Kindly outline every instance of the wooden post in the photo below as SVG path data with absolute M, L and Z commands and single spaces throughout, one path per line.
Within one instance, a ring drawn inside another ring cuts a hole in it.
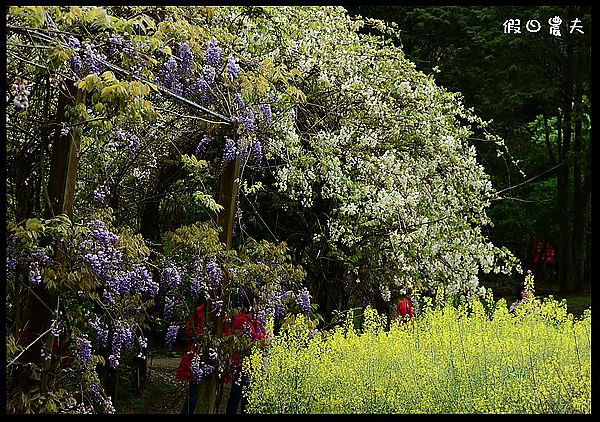
M 72 217 L 72 211 L 78 161 L 78 153 L 80 145 L 80 135 L 78 131 L 72 130 L 67 136 L 61 136 L 60 131 L 56 131 L 51 160 L 51 165 L 48 186 L 48 193 L 51 204 L 51 208 L 46 210 L 47 218 L 54 215 L 65 214 Z M 61 93 L 59 100 L 56 120 L 58 125 L 67 121 L 66 113 L 69 106 L 75 106 L 85 101 L 85 94 L 72 83 L 68 83 L 69 96 Z
M 217 222 L 221 230 L 220 235 L 220 241 L 224 243 L 227 250 L 232 250 L 233 227 L 235 223 L 235 219 L 238 191 L 240 183 L 240 177 L 241 159 L 239 154 L 233 161 L 229 162 L 223 171 L 220 181 L 218 203 L 224 208 L 218 215 Z M 218 412 L 218 400 L 220 387 L 216 371 L 213 371 L 210 375 L 203 380 L 198 387 L 196 406 L 194 412 L 200 414 L 214 414 Z M 223 327 L 223 314 L 217 315 L 213 312 L 212 303 L 207 303 L 206 310 L 206 321 L 214 327 L 212 334 L 220 338 Z
M 228 164 L 221 175 L 218 203 L 225 208 L 218 214 L 218 224 L 221 228 L 220 239 L 226 246 L 229 251 L 232 247 L 233 227 L 235 223 L 235 219 L 238 191 L 240 183 L 240 175 L 241 159 L 238 154 L 235 159 Z

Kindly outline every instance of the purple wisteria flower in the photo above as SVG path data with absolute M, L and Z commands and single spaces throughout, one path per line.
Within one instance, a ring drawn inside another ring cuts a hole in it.
M 190 293 L 192 297 L 194 300 L 198 300 L 201 296 L 202 292 L 206 290 L 206 287 L 202 280 L 197 276 L 192 276 L 190 280 Z
M 311 296 L 307 288 L 303 287 L 298 293 L 296 298 L 296 302 L 301 308 L 303 312 L 307 315 L 311 314 L 310 313 L 311 300 Z
M 277 319 L 282 318 L 285 314 L 285 307 L 284 305 L 287 292 L 279 288 L 274 287 L 262 286 L 259 295 L 262 306 L 258 309 L 257 316 L 257 320 L 263 325 L 266 323 L 267 317 Z
M 42 267 L 47 267 L 52 266 L 56 262 L 53 258 L 49 257 L 45 248 L 38 248 L 32 252 L 31 255 L 34 260 Z
M 97 342 L 103 347 L 107 347 L 108 343 L 109 335 L 109 330 L 106 325 L 100 321 L 99 316 L 95 314 L 93 319 L 88 320 L 88 325 L 95 333 Z
M 92 343 L 86 338 L 82 337 L 76 338 L 77 354 L 81 360 L 83 362 L 87 364 L 91 364 Z
M 238 77 L 240 68 L 239 67 L 238 61 L 235 57 L 228 56 L 227 59 L 227 76 L 231 81 L 235 81 Z
M 203 275 L 204 261 L 205 260 L 197 258 L 192 265 L 192 268 L 190 274 L 190 293 L 192 297 L 196 300 L 200 299 L 202 292 L 207 290 Z
M 70 60 L 70 66 L 72 70 L 77 77 L 80 77 L 82 73 L 82 63 L 81 59 L 79 55 L 74 55 Z
M 110 195 L 110 190 L 108 186 L 106 185 L 102 185 L 95 189 L 93 195 L 94 193 L 94 199 L 99 202 L 103 204 L 106 198 L 106 197 Z
M 98 280 L 104 283 L 103 297 L 109 304 L 113 304 L 116 297 L 130 290 L 129 280 L 124 271 L 124 261 L 122 252 L 115 247 L 118 240 L 117 235 L 109 231 L 101 220 L 95 219 L 88 223 L 91 233 L 91 237 L 82 242 L 80 249 L 92 274 L 96 276 Z
M 175 343 L 179 329 L 179 326 L 175 325 L 173 325 L 168 327 L 166 332 L 165 339 L 165 344 L 168 350 L 171 350 L 173 346 Z
M 198 79 L 197 82 L 197 90 L 199 93 L 199 97 L 201 104 L 205 106 L 209 106 L 211 105 L 213 101 L 213 97 L 210 91 L 210 89 L 207 82 L 203 79 Z
M 183 86 L 183 95 L 184 97 L 189 98 L 194 97 L 199 90 L 201 90 L 201 84 L 200 80 L 195 80 L 197 81 L 193 82 L 184 81 Z
M 147 295 L 150 297 L 154 297 L 158 294 L 159 290 L 159 283 L 154 281 L 152 275 L 144 265 L 138 264 L 132 264 L 132 269 L 128 272 L 130 283 L 132 287 L 136 291 Z
M 159 284 L 153 280 L 151 274 L 143 263 L 129 262 L 128 258 L 117 248 L 118 236 L 109 230 L 104 222 L 98 219 L 93 219 L 86 223 L 91 235 L 80 243 L 79 249 L 84 257 L 91 274 L 97 278 L 103 291 L 102 296 L 108 305 L 112 305 L 117 297 L 129 294 L 140 293 L 146 296 L 153 297 L 159 292 Z
M 223 273 L 221 269 L 218 265 L 214 256 L 213 258 L 207 261 L 205 267 L 206 267 L 206 271 L 211 282 L 213 289 L 218 289 L 223 281 L 224 277 L 223 278 Z
M 181 277 L 177 268 L 174 264 L 170 264 L 170 266 L 164 268 L 161 274 L 161 282 L 162 286 L 168 289 L 174 288 L 180 285 L 181 281 Z
M 123 52 L 126 56 L 130 58 L 129 71 L 134 74 L 141 74 L 142 70 L 146 63 L 146 61 L 140 53 L 138 49 L 138 44 L 134 42 L 132 46 L 125 45 L 123 48 Z
M 195 150 L 195 155 L 198 159 L 199 158 L 204 155 L 210 146 L 212 142 L 211 138 L 207 136 L 204 136 L 199 142 Z
M 107 148 L 112 152 L 116 152 L 119 148 L 120 144 L 122 144 L 126 142 L 126 136 L 124 132 L 120 130 L 116 130 L 114 134 L 108 142 L 107 144 Z
M 238 154 L 238 151 L 236 147 L 236 143 L 230 138 L 226 138 L 223 150 L 221 162 L 221 168 L 225 168 L 227 164 L 235 159 Z
M 214 370 L 214 366 L 213 366 L 202 361 L 200 355 L 196 354 L 192 359 L 190 368 L 192 373 L 192 378 L 194 383 L 200 383 L 202 379 L 210 374 Z
M 214 38 L 209 41 L 207 49 L 204 55 L 204 59 L 206 64 L 216 69 L 220 67 L 222 51 L 221 48 L 217 47 L 217 42 Z
M 83 60 L 86 66 L 88 74 L 94 73 L 99 75 L 104 67 L 104 65 L 99 61 L 105 60 L 106 56 L 103 54 L 98 52 L 94 44 L 86 44 L 83 50 Z
M 173 312 L 174 309 L 176 304 L 175 300 L 172 297 L 168 296 L 166 297 L 165 298 L 165 302 L 163 310 L 163 315 L 166 321 L 170 321 L 172 320 Z
M 234 96 L 234 104 L 237 106 L 238 110 L 244 109 L 246 106 L 246 105 L 241 94 L 242 93 L 237 92 Z
M 208 65 L 205 65 L 203 70 L 204 82 L 205 80 L 207 84 L 211 84 L 215 81 L 216 72 L 215 68 L 212 66 L 207 64 Z
M 123 47 L 123 53 L 127 56 L 131 58 L 135 58 L 136 54 L 136 50 L 132 46 L 126 45 L 124 46 Z
M 255 319 L 260 325 L 265 326 L 267 322 L 267 309 L 266 307 L 262 307 L 255 312 Z
M 110 246 L 115 245 L 118 240 L 118 236 L 106 228 L 106 224 L 101 220 L 97 219 L 92 219 L 89 224 L 93 237 L 95 241 L 102 245 L 106 246 Z
M 266 125 L 270 125 L 272 122 L 272 114 L 271 107 L 269 103 L 264 103 L 260 105 L 260 109 L 262 113 L 263 119 Z
M 164 65 L 165 69 L 163 76 L 163 82 L 164 86 L 180 96 L 182 92 L 182 88 L 179 76 L 179 67 L 177 63 L 175 57 L 171 56 Z
M 243 115 L 242 114 L 241 121 L 243 126 L 246 131 L 253 132 L 255 129 L 255 116 L 252 110 L 248 110 L 248 112 Z
M 71 68 L 78 78 L 81 76 L 82 66 L 82 62 L 79 53 L 81 49 L 81 45 L 80 40 L 74 37 L 70 37 L 67 43 L 68 47 L 69 47 L 75 51 L 75 53 L 70 60 L 70 64 Z
M 140 141 L 136 134 L 131 134 L 129 137 L 128 144 L 125 149 L 129 152 L 129 156 L 132 157 L 134 156 L 136 151 L 140 148 Z
M 187 77 L 191 76 L 192 72 L 192 68 L 193 62 L 194 57 L 188 42 L 183 42 L 185 43 L 180 44 L 178 49 L 179 57 L 181 60 L 181 72 L 183 77 Z
M 118 54 L 123 48 L 123 38 L 117 35 L 113 34 L 108 38 L 109 46 L 108 48 L 110 53 L 114 54 Z
M 109 362 L 112 368 L 116 368 L 119 364 L 119 360 L 122 349 L 132 350 L 135 344 L 136 337 L 132 327 L 120 320 L 115 325 L 116 329 L 113 333 L 112 344 L 112 353 L 109 357 Z
M 67 45 L 76 52 L 79 52 L 81 48 L 81 45 L 80 40 L 74 37 L 69 37 L 68 42 L 67 40 Z
M 98 402 L 102 400 L 102 394 L 101 389 L 98 384 L 94 383 L 91 383 L 89 389 L 91 396 L 94 400 Z
M 251 150 L 251 154 L 254 158 L 257 165 L 260 167 L 262 163 L 263 157 L 262 149 L 261 144 L 259 140 L 255 140 L 252 145 Z
M 120 363 L 118 357 L 113 354 L 111 354 L 110 356 L 109 354 L 108 360 L 110 365 L 113 369 L 117 368 Z
M 135 333 L 132 327 L 127 325 L 122 325 L 118 331 L 121 341 L 121 346 L 129 350 L 133 349 L 135 342 L 136 338 Z
M 37 286 L 41 284 L 42 280 L 38 262 L 33 262 L 30 264 L 29 279 L 30 283 L 34 286 Z

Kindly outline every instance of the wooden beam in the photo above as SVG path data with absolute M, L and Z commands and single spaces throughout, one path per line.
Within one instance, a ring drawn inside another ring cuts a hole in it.
M 46 218 L 61 214 L 65 214 L 71 217 L 74 195 L 78 162 L 78 155 L 80 144 L 80 132 L 72 129 L 67 136 L 62 135 L 58 129 L 54 137 L 48 185 L 48 193 L 51 207 L 46 209 Z M 68 123 L 67 112 L 69 108 L 85 102 L 85 94 L 72 83 L 67 81 L 68 93 L 60 92 L 56 120 L 57 128 Z
M 217 223 L 221 228 L 220 241 L 225 243 L 227 251 L 232 248 L 233 226 L 234 228 L 238 191 L 240 183 L 240 175 L 241 159 L 238 154 L 234 160 L 227 164 L 221 176 L 220 183 L 218 203 L 224 208 L 218 215 Z

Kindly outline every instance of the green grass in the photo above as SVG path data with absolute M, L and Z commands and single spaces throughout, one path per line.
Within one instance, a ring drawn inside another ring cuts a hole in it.
M 591 307 L 591 294 L 587 293 L 582 294 L 574 294 L 564 297 L 567 302 L 567 311 L 574 314 L 576 316 L 582 315 L 585 310 Z

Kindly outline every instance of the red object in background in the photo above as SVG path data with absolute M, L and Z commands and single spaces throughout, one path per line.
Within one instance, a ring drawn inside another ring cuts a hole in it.
M 58 359 L 62 360 L 62 364 L 66 367 L 70 367 L 73 363 L 73 359 L 71 356 L 67 346 L 64 340 L 59 338 L 55 337 L 53 341 L 53 345 L 52 350 L 53 354 L 52 355 L 51 365 L 53 366 L 58 363 Z M 60 358 L 57 357 L 60 353 Z
M 534 264 L 541 262 L 552 264 L 554 262 L 554 258 L 555 252 L 553 246 L 544 240 L 537 237 L 533 237 L 532 246 L 532 255 Z
M 546 249 L 545 260 L 546 263 L 553 263 L 554 261 L 554 256 L 555 254 L 554 249 L 551 245 L 547 245 Z
M 400 300 L 396 306 L 396 314 L 401 316 L 404 317 L 408 316 L 409 318 L 413 318 L 413 311 L 411 302 L 409 297 L 406 297 L 401 300 Z

